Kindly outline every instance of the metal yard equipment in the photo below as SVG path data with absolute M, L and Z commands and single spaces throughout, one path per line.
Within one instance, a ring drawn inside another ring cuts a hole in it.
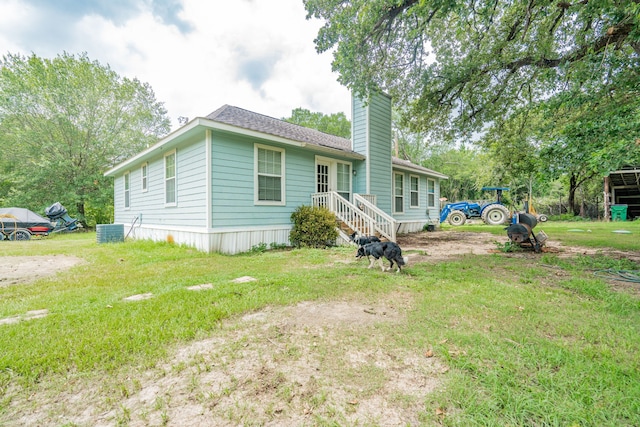
M 64 231 L 75 231 L 78 227 L 78 220 L 70 217 L 68 213 L 67 209 L 58 202 L 57 202 L 45 209 L 45 213 L 50 220 L 55 224 L 53 232 Z
M 512 244 L 516 244 L 523 248 L 533 249 L 537 253 L 539 253 L 548 237 L 542 230 L 536 235 L 533 231 L 538 222 L 535 216 L 529 213 L 521 212 L 514 214 L 512 223 L 507 227 L 505 229 Z
M 510 188 L 502 187 L 483 187 L 482 191 L 496 191 L 496 201 L 482 204 L 466 201 L 447 204 L 443 208 L 440 215 L 440 223 L 447 221 L 454 226 L 459 226 L 464 224 L 468 219 L 481 218 L 486 224 L 493 225 L 499 225 L 507 223 L 510 217 L 510 213 L 506 206 L 502 205 L 502 193 Z

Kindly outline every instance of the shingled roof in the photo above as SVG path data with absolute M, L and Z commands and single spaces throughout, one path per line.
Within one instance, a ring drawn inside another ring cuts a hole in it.
M 425 173 L 439 178 L 448 179 L 448 177 L 443 174 L 424 167 L 413 163 L 407 160 L 401 159 L 396 157 L 392 157 L 392 165 L 399 167 L 403 167 L 414 171 L 419 172 Z
M 230 105 L 224 105 L 205 117 L 209 120 L 280 137 L 292 140 L 340 150 L 352 152 L 351 140 L 324 133 L 314 129 L 308 128 Z M 445 175 L 393 156 L 392 161 L 395 166 L 408 168 L 414 171 L 428 174 L 446 179 Z
M 277 119 L 240 108 L 228 105 L 224 105 L 205 117 L 205 118 L 213 121 L 268 134 L 292 140 L 347 151 L 352 152 L 351 140 L 332 135 Z

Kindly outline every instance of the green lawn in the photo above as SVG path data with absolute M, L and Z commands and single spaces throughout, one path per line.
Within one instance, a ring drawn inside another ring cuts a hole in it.
M 425 398 L 422 419 L 426 425 L 483 425 L 640 426 L 640 302 L 637 282 L 624 290 L 614 290 L 595 270 L 638 270 L 637 264 L 605 255 L 569 258 L 544 253 L 533 257 L 512 257 L 499 253 L 482 256 L 466 256 L 447 262 L 412 264 L 400 275 L 365 269 L 363 263 L 335 262 L 353 259 L 353 249 L 268 251 L 232 256 L 201 253 L 181 246 L 143 242 L 97 244 L 94 232 L 58 236 L 25 242 L 0 242 L 2 256 L 67 254 L 82 258 L 84 262 L 55 276 L 30 283 L 0 287 L 0 319 L 46 308 L 50 314 L 40 319 L 0 325 L 0 426 L 12 400 L 29 395 L 31 389 L 63 377 L 100 377 L 158 365 L 176 346 L 211 336 L 224 318 L 270 306 L 287 305 L 309 300 L 384 299 L 387 294 L 405 292 L 413 302 L 408 322 L 392 334 L 393 345 L 402 348 L 430 348 L 448 367 L 444 386 Z M 563 244 L 640 251 L 640 223 L 563 223 L 547 222 L 536 227 Z M 504 236 L 503 227 L 465 225 L 454 230 L 490 232 Z M 154 298 L 136 303 L 123 301 L 124 297 L 152 292 Z M 207 283 L 214 287 L 206 292 L 189 292 L 185 287 Z M 238 285 L 231 280 L 246 275 L 259 280 Z

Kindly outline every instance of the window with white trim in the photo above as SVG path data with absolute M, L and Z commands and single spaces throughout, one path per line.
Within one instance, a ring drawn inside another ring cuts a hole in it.
M 404 213 L 404 173 L 394 173 L 394 213 Z
M 124 175 L 124 208 L 126 209 L 130 208 L 130 174 L 131 173 L 127 172 Z
M 419 202 L 419 186 L 420 180 L 419 176 L 411 175 L 410 178 L 410 206 L 413 208 L 419 207 L 420 203 Z
M 164 160 L 164 168 L 165 198 L 165 206 L 175 206 L 176 204 L 177 187 L 176 184 L 176 154 L 175 150 L 165 155 Z
M 282 149 L 255 144 L 254 149 L 254 155 L 255 163 L 254 167 L 255 173 L 255 203 L 265 205 L 285 205 L 285 150 Z
M 428 207 L 436 207 L 435 194 L 435 180 L 431 179 L 427 179 L 427 199 Z
M 144 163 L 141 167 L 141 188 L 142 192 L 146 192 L 148 189 L 148 163 Z

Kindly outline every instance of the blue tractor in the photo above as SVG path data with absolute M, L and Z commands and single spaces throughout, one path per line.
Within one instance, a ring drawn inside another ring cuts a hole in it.
M 502 193 L 510 188 L 502 187 L 483 187 L 482 191 L 496 191 L 497 196 L 497 200 L 481 205 L 477 203 L 469 202 L 463 202 L 451 203 L 444 206 L 440 215 L 440 224 L 447 220 L 450 225 L 457 226 L 464 225 L 467 219 L 480 218 L 487 224 L 492 225 L 499 225 L 508 223 L 510 219 L 510 212 L 502 203 Z

